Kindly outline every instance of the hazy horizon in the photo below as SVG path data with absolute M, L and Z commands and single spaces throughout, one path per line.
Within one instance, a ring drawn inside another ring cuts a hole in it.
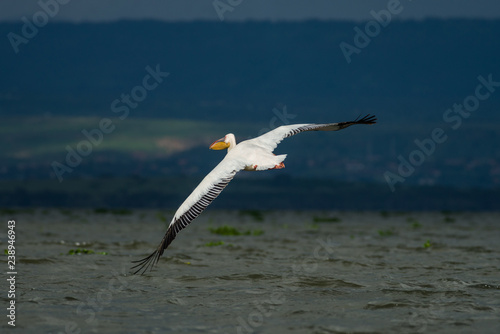
M 93 0 L 83 2 L 69 1 L 42 0 L 38 1 L 20 0 L 5 0 L 0 3 L 0 22 L 19 22 L 23 16 L 30 18 L 42 9 L 47 12 L 52 11 L 50 20 L 77 22 L 102 22 L 128 19 L 137 20 L 152 19 L 164 21 L 222 20 L 235 21 L 255 20 L 286 21 L 300 21 L 313 19 L 326 20 L 339 20 L 358 21 L 371 19 L 370 11 L 378 12 L 387 9 L 390 5 L 401 9 L 397 16 L 397 20 L 419 20 L 429 18 L 459 18 L 496 19 L 500 18 L 500 6 L 496 0 L 481 0 L 473 2 L 462 0 L 458 1 L 444 0 L 437 5 L 435 1 L 429 0 L 413 1 L 409 0 L 343 1 L 314 0 L 306 2 L 298 0 L 279 0 L 270 2 L 264 0 L 246 1 L 240 0 L 229 3 L 225 0 L 205 1 L 196 0 L 188 2 L 179 0 L 157 2 L 153 0 L 140 1 L 130 0 L 104 2 Z

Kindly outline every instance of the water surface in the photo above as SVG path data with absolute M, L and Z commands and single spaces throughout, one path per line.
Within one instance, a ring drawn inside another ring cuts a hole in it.
M 289 211 L 249 212 L 208 210 L 178 235 L 153 271 L 141 276 L 129 275 L 130 261 L 140 259 L 153 251 L 165 232 L 172 213 L 155 210 L 135 210 L 129 211 L 37 209 L 25 212 L 4 211 L 0 217 L 3 227 L 0 231 L 2 249 L 6 248 L 7 219 L 16 219 L 17 278 L 16 283 L 16 330 L 20 333 L 347 333 L 500 333 L 500 213 L 466 213 L 294 212 Z M 242 235 L 217 235 L 208 230 L 227 225 L 236 228 Z M 1 302 L 7 306 L 7 286 L 4 280 Z M 1 263 L 3 273 L 8 271 L 5 257 Z M 9 327 L 4 314 L 1 328 Z

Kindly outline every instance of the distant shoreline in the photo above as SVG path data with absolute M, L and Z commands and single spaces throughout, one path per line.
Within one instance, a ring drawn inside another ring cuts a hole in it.
M 212 204 L 211 209 L 248 210 L 329 210 L 352 211 L 460 211 L 499 211 L 500 188 L 488 189 L 474 188 L 464 189 L 438 186 L 403 186 L 392 194 L 385 184 L 352 183 L 329 180 L 275 177 L 277 178 L 236 178 Z M 60 184 L 53 180 L 5 181 L 0 182 L 0 208 L 11 210 L 18 208 L 102 208 L 106 210 L 126 209 L 124 210 L 140 209 L 175 210 L 199 181 L 199 177 L 150 178 L 125 177 L 119 178 L 69 179 Z

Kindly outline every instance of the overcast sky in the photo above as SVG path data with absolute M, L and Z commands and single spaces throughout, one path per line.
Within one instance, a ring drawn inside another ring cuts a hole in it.
M 222 18 L 229 21 L 238 20 L 290 20 L 323 19 L 360 20 L 370 18 L 370 11 L 377 11 L 387 8 L 388 3 L 398 0 L 215 0 L 223 4 L 231 3 L 236 4 L 219 16 L 213 4 L 214 0 L 0 0 L 0 21 L 20 21 L 21 17 L 26 16 L 30 18 L 41 9 L 40 3 L 68 2 L 61 6 L 52 20 L 78 21 L 108 21 L 124 19 L 153 19 L 170 21 L 189 20 L 218 20 Z M 397 15 L 398 19 L 420 19 L 429 17 L 450 18 L 500 18 L 500 0 L 399 0 L 402 12 Z

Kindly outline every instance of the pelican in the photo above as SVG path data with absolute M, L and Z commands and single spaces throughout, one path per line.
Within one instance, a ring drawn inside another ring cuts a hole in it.
M 211 144 L 209 148 L 213 150 L 220 150 L 227 149 L 227 153 L 223 160 L 208 174 L 180 206 L 174 215 L 161 242 L 154 252 L 145 258 L 132 263 L 136 263 L 132 268 L 134 275 L 141 271 L 143 275 L 148 269 L 152 269 L 167 248 L 181 230 L 187 227 L 196 217 L 202 213 L 223 190 L 233 178 L 238 171 L 257 171 L 279 169 L 286 167 L 283 162 L 287 154 L 277 155 L 272 153 L 279 143 L 286 138 L 307 131 L 335 131 L 359 124 L 376 124 L 376 116 L 368 114 L 363 118 L 348 122 L 344 122 L 324 124 L 298 124 L 281 126 L 258 137 L 243 141 L 236 145 L 235 135 L 230 133 Z

